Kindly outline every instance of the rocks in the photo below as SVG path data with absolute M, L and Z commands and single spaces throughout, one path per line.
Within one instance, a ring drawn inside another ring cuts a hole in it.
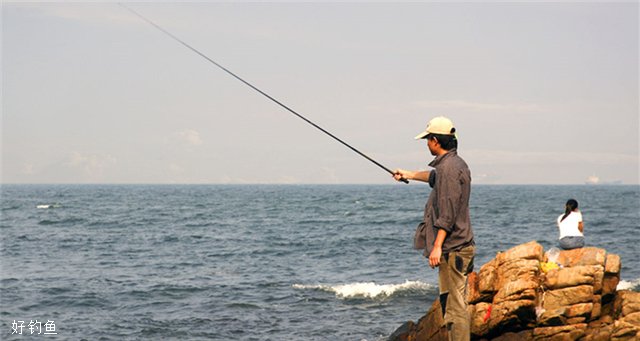
M 547 310 L 552 309 L 556 309 L 564 306 L 567 307 L 575 304 L 582 303 L 591 302 L 593 295 L 593 285 L 581 285 L 579 286 L 571 287 L 547 291 L 543 293 L 542 302 L 542 308 Z
M 556 263 L 547 263 L 550 257 L 537 242 L 533 241 L 498 253 L 496 257 L 468 276 L 467 295 L 471 325 L 471 337 L 475 340 L 583 340 L 587 341 L 612 340 L 640 340 L 640 293 L 629 291 L 615 291 L 620 278 L 621 261 L 618 255 L 607 253 L 604 249 L 591 247 L 559 252 L 553 255 Z M 411 322 L 404 325 L 389 339 L 394 341 L 407 340 L 417 341 L 426 340 L 447 340 L 446 330 L 443 326 L 443 318 L 439 300 L 436 300 L 426 315 L 416 324 Z
M 620 258 L 618 255 L 612 254 L 608 254 L 606 258 L 605 267 L 605 273 L 610 274 L 617 274 L 620 272 L 621 266 Z
M 599 277 L 600 282 L 602 282 L 602 276 L 598 276 L 595 274 L 601 271 L 601 267 L 593 266 L 578 266 L 575 267 L 556 269 L 547 272 L 543 282 L 546 288 L 553 289 L 557 289 L 585 284 L 593 286 L 596 280 L 596 277 Z
M 478 301 L 491 302 L 493 296 L 497 290 L 497 285 L 496 287 L 497 279 L 496 280 L 497 273 L 496 268 L 497 262 L 494 258 L 493 260 L 483 265 L 480 269 L 477 286 L 479 295 L 478 297 Z M 469 302 L 473 302 L 470 299 Z
M 408 338 L 409 334 L 414 327 L 415 329 L 415 325 L 413 321 L 408 321 L 402 325 L 395 331 L 389 337 L 390 340 L 405 340 Z
M 576 340 L 586 335 L 586 331 L 587 325 L 583 323 L 579 324 L 569 325 L 563 326 L 547 327 L 535 328 L 533 331 L 531 340 L 556 340 L 561 341 L 568 340 Z
M 504 252 L 499 252 L 496 256 L 496 260 L 500 263 L 510 260 L 527 259 L 531 259 L 539 261 L 543 261 L 543 248 L 540 244 L 535 241 L 532 241 L 527 243 L 516 246 Z
M 597 265 L 604 266 L 606 257 L 606 252 L 604 249 L 593 247 L 586 247 L 571 250 L 567 250 L 561 251 L 559 256 L 556 262 L 557 263 L 564 267 L 573 267 L 581 265 Z

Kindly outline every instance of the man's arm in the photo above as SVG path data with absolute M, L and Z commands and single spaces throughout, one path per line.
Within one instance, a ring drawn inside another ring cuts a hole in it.
M 395 180 L 400 181 L 403 179 L 410 180 L 425 182 L 429 182 L 430 171 L 427 170 L 423 171 L 411 171 L 400 169 L 395 169 L 393 176 Z
M 434 242 L 434 246 L 429 257 L 429 263 L 432 269 L 440 265 L 440 259 L 442 255 L 442 245 L 446 237 L 447 233 L 444 229 L 438 229 L 438 233 Z

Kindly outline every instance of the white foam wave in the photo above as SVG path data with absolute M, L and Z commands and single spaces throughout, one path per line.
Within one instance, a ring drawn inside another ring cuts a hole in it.
M 374 298 L 387 297 L 399 292 L 415 290 L 416 291 L 426 291 L 432 289 L 432 285 L 419 281 L 411 281 L 407 280 L 401 284 L 377 284 L 373 282 L 359 282 L 333 286 L 327 285 L 311 285 L 295 284 L 291 286 L 295 289 L 309 290 L 308 289 L 325 291 L 334 293 L 339 298 Z
M 57 204 L 40 204 L 35 207 L 38 209 L 45 209 L 58 208 L 62 206 L 58 204 Z
M 640 279 L 635 279 L 637 280 L 628 281 L 622 280 L 618 283 L 617 288 L 617 290 L 633 290 L 640 289 Z

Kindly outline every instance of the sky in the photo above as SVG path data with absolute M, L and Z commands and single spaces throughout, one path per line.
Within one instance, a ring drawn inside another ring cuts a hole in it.
M 389 168 L 427 169 L 432 157 L 424 141 L 413 140 L 432 117 L 443 115 L 452 119 L 459 134 L 459 155 L 469 163 L 474 184 L 582 184 L 594 175 L 602 183 L 640 184 L 639 135 L 638 3 L 519 2 L 435 3 L 431 2 L 393 3 L 367 2 L 338 3 L 154 2 L 130 2 L 129 6 L 248 81 Z M 2 2 L 2 183 L 233 184 L 394 184 L 390 175 L 222 71 L 115 3 L 6 2 Z

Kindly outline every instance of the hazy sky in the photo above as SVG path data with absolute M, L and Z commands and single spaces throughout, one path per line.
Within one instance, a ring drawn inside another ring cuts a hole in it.
M 460 134 L 459 154 L 469 163 L 475 184 L 579 184 L 594 174 L 603 182 L 639 183 L 638 3 L 208 3 L 149 3 L 129 5 L 231 70 L 392 169 L 425 169 L 432 158 L 424 142 L 413 139 L 433 116 L 446 115 L 453 119 Z M 393 183 L 388 174 L 221 71 L 115 3 L 20 3 L 2 2 L 2 183 Z

